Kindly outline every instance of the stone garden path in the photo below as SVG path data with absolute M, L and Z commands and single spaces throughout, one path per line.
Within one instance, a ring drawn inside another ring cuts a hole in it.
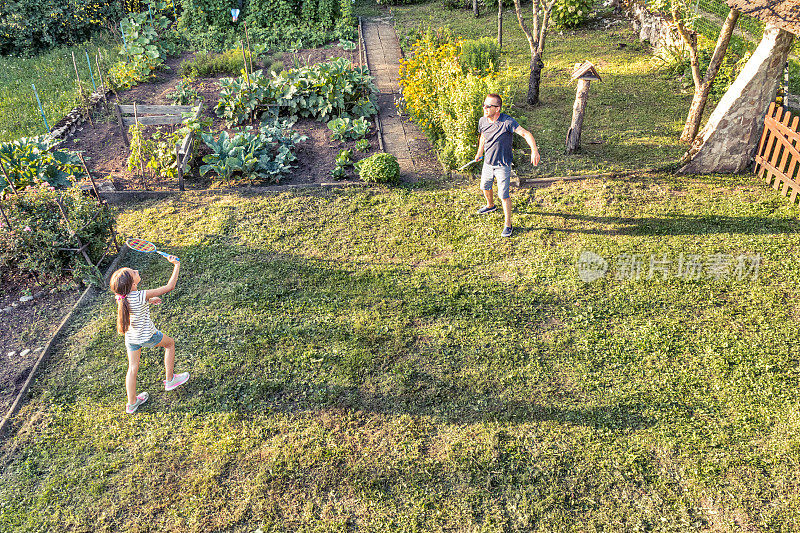
M 379 92 L 377 100 L 379 116 L 383 134 L 382 139 L 384 150 L 397 158 L 404 179 L 413 181 L 420 178 L 430 178 L 441 175 L 441 170 L 430 145 L 422 132 L 408 118 L 399 114 L 395 101 L 400 98 L 399 73 L 401 54 L 399 42 L 393 26 L 388 18 L 362 18 L 362 30 L 366 51 L 367 63 Z

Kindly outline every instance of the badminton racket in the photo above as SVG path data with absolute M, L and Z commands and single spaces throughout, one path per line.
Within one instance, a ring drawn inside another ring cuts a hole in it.
M 136 238 L 130 238 L 126 240 L 126 245 L 131 249 L 139 252 L 146 253 L 150 253 L 155 252 L 165 257 L 165 258 L 174 257 L 169 254 L 163 252 L 158 250 L 154 244 L 148 241 L 142 239 Z
M 480 157 L 480 158 L 472 160 L 468 162 L 459 168 L 458 171 L 462 171 L 474 163 L 475 163 L 483 159 L 483 157 Z

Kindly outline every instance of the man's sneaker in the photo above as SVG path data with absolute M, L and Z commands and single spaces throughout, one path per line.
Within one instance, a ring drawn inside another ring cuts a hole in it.
M 174 374 L 172 380 L 168 381 L 164 380 L 165 391 L 170 391 L 184 384 L 189 378 L 189 372 L 184 372 L 180 374 Z
M 485 206 L 480 208 L 477 212 L 477 214 L 485 214 L 493 212 L 497 210 L 497 205 L 492 205 L 494 206 Z
M 509 227 L 504 227 L 504 228 L 501 233 L 501 237 L 511 237 L 513 232 L 513 231 L 512 227 L 508 226 Z
M 143 392 L 137 396 L 136 402 L 132 405 L 126 403 L 126 412 L 129 414 L 133 414 L 137 410 L 139 406 L 146 402 L 149 397 L 149 392 Z

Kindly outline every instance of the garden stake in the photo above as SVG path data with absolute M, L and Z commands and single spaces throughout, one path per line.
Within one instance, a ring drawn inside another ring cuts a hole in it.
M 72 250 L 81 252 L 90 267 L 95 267 L 88 255 L 86 251 L 86 246 L 84 246 L 80 239 L 77 235 L 72 229 L 62 203 L 61 197 L 60 196 L 55 199 L 58 206 L 67 226 L 70 235 L 75 238 L 78 244 L 79 248 Z
M 85 51 L 86 58 L 89 69 L 92 82 L 94 90 L 95 92 L 97 89 L 93 75 L 92 68 L 92 66 L 88 55 L 88 51 Z
M 250 45 L 249 36 L 247 29 L 246 23 L 243 19 L 243 23 L 246 40 L 248 48 L 249 59 L 250 67 L 250 72 L 252 75 L 253 71 L 252 58 L 252 53 Z
M 32 86 L 40 111 L 41 115 L 44 121 L 46 128 L 49 133 L 50 129 L 45 116 L 37 91 L 34 84 L 32 82 Z
M 4 218 L 7 230 L 8 231 L 13 233 L 9 220 L 5 212 L 2 207 L 2 205 L 0 205 L 0 214 L 2 214 L 3 218 Z
M 94 179 L 89 171 L 81 152 L 78 152 L 78 155 L 82 163 L 84 169 L 92 184 L 95 193 L 98 199 L 102 201 Z
M 82 83 L 80 79 L 74 54 L 75 51 L 71 52 L 77 80 L 78 85 L 79 93 L 81 100 L 86 107 L 87 115 L 92 126 L 94 127 L 94 123 L 91 114 L 91 110 L 84 96 L 82 88 Z
M 20 196 L 17 190 L 14 186 L 1 160 L 0 161 L 0 167 L 8 185 L 16 196 Z
M 244 68 L 246 80 L 247 85 L 249 90 L 250 83 L 249 76 L 247 70 L 247 61 L 242 41 L 240 41 L 240 48 L 242 49 L 243 61 Z

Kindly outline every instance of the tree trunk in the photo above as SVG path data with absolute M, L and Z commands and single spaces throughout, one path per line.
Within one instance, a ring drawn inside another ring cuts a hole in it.
M 696 137 L 701 125 L 704 110 L 712 84 L 710 83 L 702 83 L 700 89 L 696 88 L 686 121 L 680 140 L 684 142 L 691 142 Z
M 734 9 L 731 9 L 722 28 L 708 67 L 705 76 L 700 81 L 699 76 L 695 76 L 695 92 L 680 140 L 684 142 L 691 143 L 695 138 L 699 130 L 708 95 L 721 65 L 732 35 L 739 17 L 739 12 Z
M 541 54 L 537 52 L 532 57 L 530 65 L 530 73 L 529 84 L 526 101 L 531 105 L 535 105 L 539 103 L 539 91 L 541 74 L 544 64 L 541 58 Z
M 477 18 L 479 17 L 479 11 L 478 0 L 473 0 L 473 4 L 472 2 L 474 16 Z
M 498 37 L 497 35 L 498 46 L 502 52 L 502 37 L 503 31 L 502 27 L 503 21 L 503 0 L 498 0 Z

